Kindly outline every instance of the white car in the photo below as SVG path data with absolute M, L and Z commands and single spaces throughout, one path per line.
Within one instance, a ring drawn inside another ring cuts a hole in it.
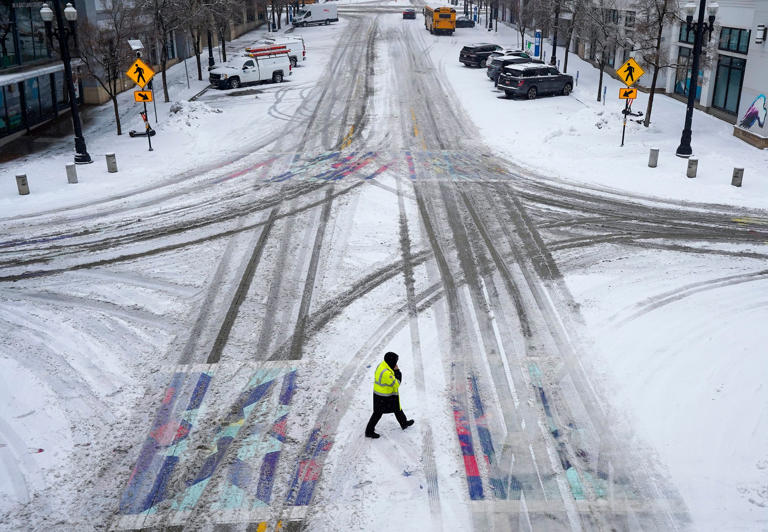
M 236 56 L 226 63 L 215 67 L 209 71 L 209 80 L 212 86 L 222 89 L 227 88 L 237 88 L 246 83 L 270 80 L 276 83 L 282 82 L 286 74 L 291 75 L 292 66 L 287 51 L 277 52 L 253 53 L 240 56 Z
M 306 46 L 303 37 L 298 35 L 284 36 L 277 36 L 273 34 L 268 34 L 265 38 L 259 40 L 253 43 L 250 47 L 246 48 L 246 52 L 251 53 L 257 53 L 283 47 L 288 50 L 288 54 L 292 65 L 297 66 L 299 59 L 306 60 Z

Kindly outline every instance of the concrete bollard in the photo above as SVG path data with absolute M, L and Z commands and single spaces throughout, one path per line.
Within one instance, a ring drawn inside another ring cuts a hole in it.
M 107 153 L 106 158 L 107 168 L 109 173 L 114 173 L 118 172 L 115 153 Z
M 69 164 L 66 164 L 66 170 L 68 183 L 73 184 L 78 183 L 78 179 L 77 175 L 76 166 L 73 162 Z
M 744 168 L 734 168 L 732 177 L 731 186 L 741 187 L 743 178 Z
M 651 148 L 649 157 L 648 166 L 653 168 L 657 167 L 659 154 L 659 148 Z
M 687 177 L 690 178 L 695 178 L 697 174 L 698 159 L 690 158 L 688 160 L 687 173 Z
M 30 192 L 26 174 L 22 174 L 20 175 L 16 175 L 16 179 L 19 195 L 28 195 Z

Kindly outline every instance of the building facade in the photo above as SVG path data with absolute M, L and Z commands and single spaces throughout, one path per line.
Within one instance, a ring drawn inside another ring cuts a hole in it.
M 68 92 L 64 85 L 63 63 L 50 50 L 45 33 L 45 28 L 40 15 L 41 2 L 0 0 L 0 144 L 43 124 L 69 108 Z M 78 81 L 75 85 L 78 96 L 80 87 L 79 62 L 75 61 L 73 65 L 73 74 Z
M 15 0 L 0 0 L 0 146 L 48 122 L 60 114 L 69 111 L 69 94 L 64 85 L 63 64 L 55 51 L 50 48 L 40 14 L 43 1 Z M 223 34 L 224 39 L 231 39 L 255 28 L 265 22 L 265 2 L 261 0 L 243 0 L 242 12 L 235 16 Z M 76 95 L 79 103 L 100 104 L 108 101 L 108 96 L 96 80 L 92 79 L 80 59 L 72 59 L 72 66 Z M 68 1 L 74 4 L 78 12 L 78 22 L 89 21 L 96 23 L 108 17 L 108 9 L 110 0 L 59 0 L 62 6 Z M 169 34 L 167 54 L 169 66 L 195 55 L 186 31 L 179 29 Z M 159 65 L 163 45 L 155 41 L 150 20 L 143 27 L 134 37 L 141 40 L 145 47 L 142 57 L 153 65 Z M 133 89 L 133 85 L 127 77 L 121 80 L 123 90 Z M 212 38 L 214 47 L 219 43 L 219 37 L 214 31 Z M 78 55 L 71 40 L 70 48 L 73 58 Z M 203 61 L 207 66 L 207 50 L 203 55 Z M 216 53 L 215 60 L 220 61 Z
M 678 16 L 684 22 L 676 22 L 665 29 L 662 46 L 666 59 L 665 63 L 674 67 L 660 70 L 655 90 L 686 102 L 690 90 L 695 90 L 695 101 L 698 108 L 734 125 L 734 135 L 760 148 L 768 148 L 768 125 L 766 121 L 768 86 L 768 47 L 765 34 L 768 23 L 768 0 L 718 0 L 719 7 L 713 32 L 705 37 L 697 84 L 695 88 L 690 87 L 692 57 L 695 33 L 687 28 L 682 11 Z M 617 0 L 605 17 L 619 29 L 620 40 L 626 45 L 617 44 L 609 48 L 606 60 L 607 70 L 620 67 L 631 55 L 642 64 L 642 60 L 633 51 L 632 38 L 638 12 L 634 0 Z M 587 39 L 574 38 L 571 49 L 585 59 L 596 60 L 596 52 Z M 641 89 L 650 87 L 651 75 L 646 75 L 637 83 Z

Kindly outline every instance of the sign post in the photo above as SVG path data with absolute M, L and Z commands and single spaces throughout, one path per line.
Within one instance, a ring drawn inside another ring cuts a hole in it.
M 541 30 L 537 29 L 534 34 L 534 57 L 539 57 L 541 52 L 542 48 L 541 44 L 542 34 Z
M 154 75 L 154 71 L 138 57 L 125 74 L 143 89 L 149 84 Z M 143 103 L 143 110 L 140 114 L 145 125 L 145 134 L 148 140 L 149 151 L 153 151 L 151 144 L 151 136 L 152 130 L 148 121 L 147 114 L 147 102 L 154 102 L 153 90 L 138 90 L 134 92 L 134 101 Z
M 625 107 L 623 111 L 623 121 L 621 147 L 623 147 L 624 143 L 627 118 L 631 111 L 631 103 L 637 98 L 637 88 L 630 88 L 644 73 L 644 71 L 631 56 L 616 72 L 622 80 L 628 87 L 619 89 L 619 98 L 625 100 Z

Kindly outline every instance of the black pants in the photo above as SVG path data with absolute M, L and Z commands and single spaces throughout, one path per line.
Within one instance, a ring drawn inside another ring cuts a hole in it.
M 378 422 L 385 413 L 390 413 L 391 410 L 387 411 L 381 408 L 377 408 L 377 404 L 374 399 L 374 411 L 366 427 L 365 434 L 371 434 L 375 432 L 375 427 Z M 397 410 L 393 412 L 401 428 L 405 428 L 407 420 L 406 416 L 402 410 Z

